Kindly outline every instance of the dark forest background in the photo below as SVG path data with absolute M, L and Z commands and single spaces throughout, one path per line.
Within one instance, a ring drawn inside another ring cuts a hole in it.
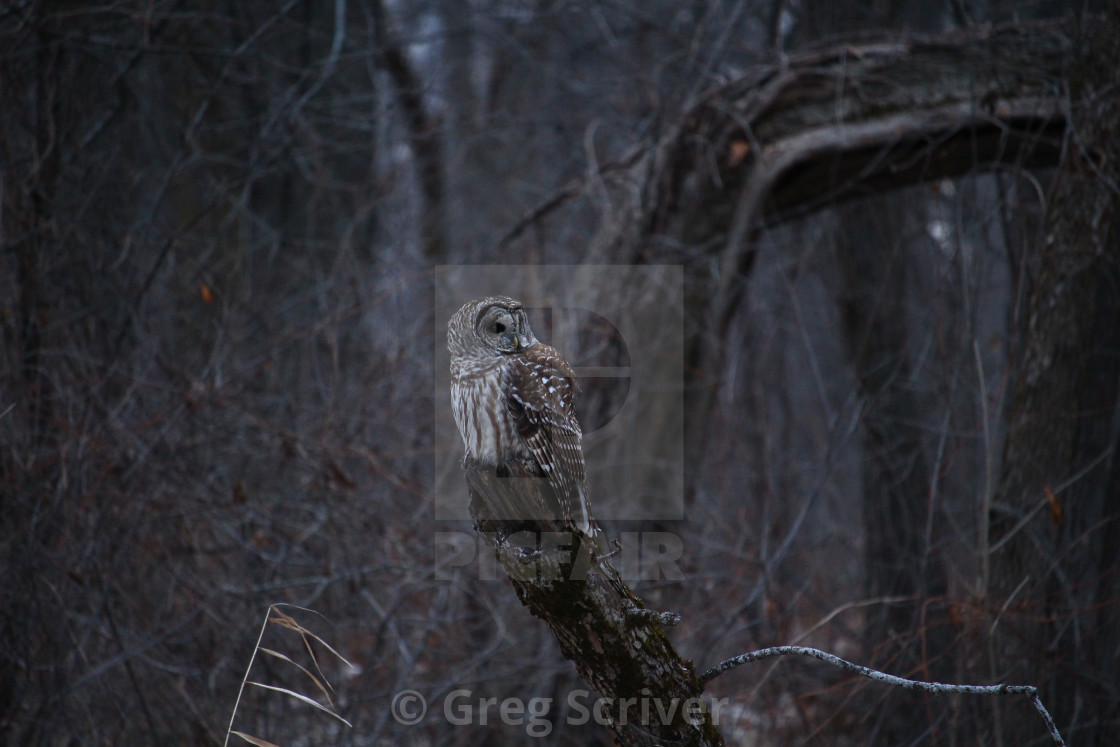
M 1116 4 L 1001 0 L 527 0 L 8 1 L 0 11 L 0 740 L 9 745 L 220 744 L 268 604 L 295 603 L 325 615 L 299 617 L 358 667 L 322 660 L 349 728 L 279 693 L 249 692 L 235 727 L 281 744 L 522 744 L 524 727 L 448 725 L 437 700 L 457 687 L 481 697 L 558 698 L 582 685 L 545 628 L 523 610 L 506 582 L 435 572 L 433 536 L 470 525 L 436 520 L 432 505 L 434 344 L 447 320 L 433 317 L 433 267 L 464 264 L 671 264 L 685 268 L 686 518 L 655 527 L 682 537 L 684 579 L 635 584 L 649 605 L 683 615 L 669 637 L 701 670 L 740 652 L 777 644 L 812 645 L 900 676 L 963 683 L 1035 684 L 1070 744 L 1120 744 L 1120 229 L 1120 37 Z M 1048 738 L 1026 700 L 926 696 L 891 689 L 811 662 L 774 660 L 736 669 L 708 687 L 734 704 L 719 726 L 735 744 L 1045 744 Z M 390 700 L 410 687 L 437 703 L 419 725 L 404 727 L 390 717 Z M 606 743 L 607 731 L 556 724 L 556 744 Z M 259 661 L 253 678 L 305 691 L 279 661 Z M 787 170 L 750 169 L 798 144 L 805 149 Z M 300 641 L 271 630 L 268 645 L 297 655 Z

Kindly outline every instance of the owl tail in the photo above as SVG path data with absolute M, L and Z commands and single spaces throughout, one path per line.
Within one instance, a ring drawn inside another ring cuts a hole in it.
M 590 516 L 589 505 L 584 486 L 580 485 L 577 490 L 578 495 L 571 508 L 571 520 L 578 530 L 583 534 L 589 537 L 593 537 L 596 533 L 592 525 Z

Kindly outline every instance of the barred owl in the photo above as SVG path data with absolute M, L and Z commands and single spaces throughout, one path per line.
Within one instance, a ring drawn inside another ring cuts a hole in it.
M 535 462 L 558 498 L 564 519 L 588 537 L 593 535 L 586 483 L 581 430 L 574 413 L 574 396 L 577 386 L 573 370 L 556 350 L 535 340 L 520 302 L 506 297 L 487 297 L 468 302 L 453 315 L 448 326 L 448 348 L 451 355 L 451 396 L 455 420 L 464 442 L 467 457 L 495 467 L 507 466 L 516 460 Z

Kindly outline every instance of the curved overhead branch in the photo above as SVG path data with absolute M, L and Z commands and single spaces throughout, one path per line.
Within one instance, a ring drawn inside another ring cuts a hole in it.
M 718 235 L 739 244 L 763 222 L 781 222 L 840 199 L 1009 164 L 1031 167 L 1053 166 L 1058 162 L 1067 106 L 1060 81 L 1069 62 L 1071 43 L 1064 24 L 1046 23 L 858 46 L 846 45 L 830 51 L 802 55 L 707 92 L 691 109 L 678 129 L 660 148 L 657 182 L 650 197 L 648 235 L 667 234 L 690 243 L 703 243 Z
M 690 107 L 679 123 L 629 171 L 611 179 L 621 190 L 642 183 L 640 200 L 620 201 L 631 212 L 612 221 L 623 228 L 607 239 L 615 262 L 660 262 L 718 255 L 718 274 L 697 291 L 705 336 L 692 339 L 688 354 L 691 371 L 722 371 L 723 341 L 753 265 L 752 237 L 761 229 L 847 199 L 933 180 L 1004 167 L 1045 168 L 1060 162 L 1069 102 L 1064 83 L 1074 47 L 1069 21 L 972 30 L 940 36 L 851 45 L 786 58 L 708 91 Z M 715 396 L 713 385 L 692 386 L 686 398 L 691 421 L 701 422 Z M 688 442 L 695 458 L 706 448 L 703 432 Z

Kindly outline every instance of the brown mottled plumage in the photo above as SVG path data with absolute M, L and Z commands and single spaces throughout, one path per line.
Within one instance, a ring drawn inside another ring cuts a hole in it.
M 467 456 L 481 463 L 501 467 L 521 458 L 534 460 L 557 494 L 566 521 L 588 536 L 593 534 L 587 493 L 581 429 L 575 417 L 574 396 L 577 387 L 573 370 L 556 350 L 535 340 L 522 304 L 508 297 L 486 297 L 464 304 L 448 323 L 448 348 L 451 354 L 451 394 L 455 419 L 464 441 Z

